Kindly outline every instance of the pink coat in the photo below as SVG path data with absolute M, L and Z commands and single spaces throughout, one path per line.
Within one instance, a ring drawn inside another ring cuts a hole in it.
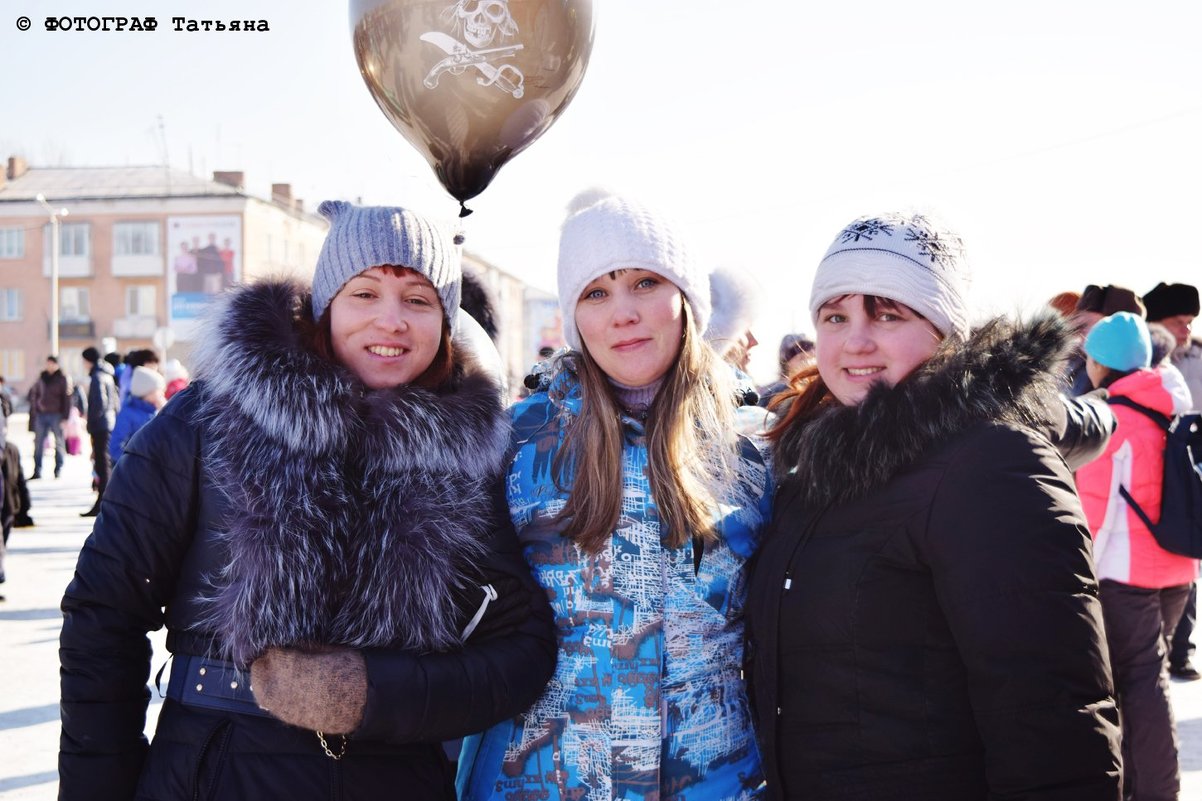
M 1098 576 L 1142 588 L 1157 589 L 1191 583 L 1198 576 L 1198 560 L 1173 554 L 1160 547 L 1147 527 L 1119 494 L 1121 483 L 1154 522 L 1159 518 L 1162 492 L 1163 458 L 1166 435 L 1156 423 L 1134 409 L 1115 405 L 1111 408 L 1118 420 L 1118 429 L 1111 439 L 1103 456 L 1080 469 L 1076 476 L 1078 489 L 1094 540 L 1094 555 Z M 1142 369 L 1113 383 L 1109 388 L 1112 397 L 1124 397 L 1169 416 L 1187 411 L 1190 407 L 1189 392 L 1178 372 L 1159 369 Z

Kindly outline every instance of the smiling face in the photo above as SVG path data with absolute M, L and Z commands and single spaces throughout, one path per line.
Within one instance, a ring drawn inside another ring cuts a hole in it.
M 684 323 L 682 293 L 671 281 L 655 273 L 638 268 L 603 274 L 586 286 L 576 304 L 575 320 L 585 347 L 589 354 L 606 375 L 618 383 L 633 387 L 645 386 L 664 376 L 679 355 Z
M 357 275 L 345 284 L 334 297 L 329 306 L 331 338 L 335 359 L 354 373 L 370 389 L 379 389 L 408 384 L 423 373 L 432 363 L 440 347 L 443 329 L 443 313 L 436 289 L 424 276 L 410 270 L 376 267 Z
M 819 374 L 832 394 L 844 405 L 856 405 L 862 401 L 872 385 L 881 381 L 892 387 L 934 354 L 942 337 L 932 324 L 905 305 L 881 298 L 873 299 L 857 294 L 833 298 L 820 308 L 817 322 L 816 357 Z

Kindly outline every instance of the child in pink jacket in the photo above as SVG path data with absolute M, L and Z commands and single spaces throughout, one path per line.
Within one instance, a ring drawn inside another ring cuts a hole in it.
M 1149 529 L 1118 492 L 1121 485 L 1154 521 L 1160 514 L 1166 433 L 1155 421 L 1134 408 L 1116 404 L 1112 407 L 1119 424 L 1102 457 L 1078 470 L 1077 485 L 1094 540 L 1094 552 L 1107 637 L 1122 721 L 1126 791 L 1134 798 L 1178 798 L 1180 774 L 1166 668 L 1167 642 L 1178 622 L 1198 570 L 1198 560 L 1170 553 L 1159 546 Z M 1151 341 L 1143 319 L 1122 311 L 1098 322 L 1085 340 L 1086 368 L 1094 386 L 1108 388 L 1111 398 L 1122 397 L 1169 417 L 1190 410 L 1192 400 L 1179 372 L 1150 367 Z

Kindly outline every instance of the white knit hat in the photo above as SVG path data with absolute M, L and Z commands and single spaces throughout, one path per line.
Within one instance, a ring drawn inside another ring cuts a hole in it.
M 874 295 L 897 301 L 913 309 L 928 320 L 945 336 L 955 334 L 964 340 L 969 334 L 969 314 L 966 299 L 970 273 L 961 238 L 923 215 L 890 214 L 859 218 L 844 229 L 829 248 L 815 273 L 810 302 L 812 318 L 816 324 L 820 307 L 833 298 L 850 294 Z
M 317 210 L 331 222 L 316 266 L 312 288 L 312 311 L 315 319 L 320 318 L 336 294 L 351 278 L 374 267 L 389 265 L 409 268 L 426 277 L 433 285 L 442 304 L 444 315 L 453 327 L 459 307 L 461 290 L 461 252 L 462 236 L 449 226 L 400 207 L 359 207 L 343 201 L 324 201 Z
M 723 266 L 716 269 L 710 274 L 712 315 L 704 337 L 719 351 L 737 342 L 742 335 L 754 325 L 760 305 L 760 287 L 748 271 Z
M 132 371 L 129 387 L 129 392 L 133 397 L 144 398 L 157 390 L 164 390 L 166 382 L 165 378 L 156 370 L 143 366 L 138 366 Z
M 688 301 L 698 331 L 705 331 L 709 322 L 711 307 L 708 271 L 692 255 L 679 226 L 652 210 L 632 200 L 596 188 L 578 194 L 569 205 L 569 214 L 562 226 L 558 264 L 558 293 L 566 343 L 575 350 L 582 350 L 582 345 L 575 319 L 575 310 L 581 293 L 590 282 L 608 272 L 624 269 L 644 269 L 665 277 L 679 288 Z

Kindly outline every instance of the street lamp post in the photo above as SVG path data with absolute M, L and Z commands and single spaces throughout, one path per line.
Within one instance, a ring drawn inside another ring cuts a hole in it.
M 52 228 L 51 277 L 50 331 L 51 345 L 50 352 L 57 357 L 59 353 L 59 272 L 60 242 L 60 223 L 59 218 L 67 216 L 70 212 L 64 208 L 57 210 L 50 206 L 43 194 L 38 193 L 36 199 L 48 213 L 50 217 Z

